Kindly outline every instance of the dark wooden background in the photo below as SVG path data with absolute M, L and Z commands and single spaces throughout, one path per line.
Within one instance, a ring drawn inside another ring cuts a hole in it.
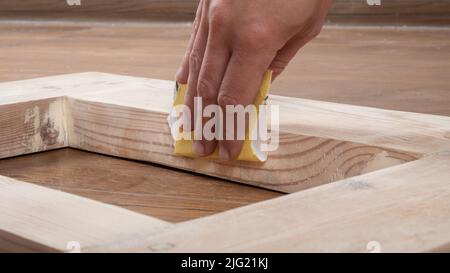
M 18 1 L 0 0 L 0 18 L 7 19 L 43 18 L 52 19 L 71 19 L 79 18 L 96 20 L 101 19 L 126 20 L 166 20 L 170 21 L 177 20 L 192 20 L 199 0 L 80 0 L 81 6 L 69 6 L 65 0 L 22 0 Z M 381 6 L 369 6 L 366 0 L 335 0 L 328 21 L 339 23 L 371 23 L 408 24 L 450 24 L 450 0 L 381 0 Z

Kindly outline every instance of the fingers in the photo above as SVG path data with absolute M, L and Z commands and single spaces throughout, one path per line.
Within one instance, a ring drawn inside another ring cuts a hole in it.
M 197 96 L 202 98 L 202 112 L 204 112 L 205 108 L 211 105 L 217 105 L 217 99 L 221 83 L 223 79 L 230 56 L 230 54 L 225 42 L 222 39 L 220 34 L 216 35 L 210 31 L 205 54 L 198 80 L 197 91 Z M 217 142 L 216 140 L 206 139 L 204 135 L 202 139 L 203 140 L 194 142 L 194 152 L 199 156 L 206 156 L 212 154 L 216 148 Z M 213 119 L 221 120 L 221 117 L 216 117 L 217 113 L 215 115 L 209 118 L 203 118 L 203 124 L 202 128 L 206 128 L 205 125 L 209 122 L 213 123 Z M 221 129 L 216 127 L 215 125 L 214 131 Z
M 201 136 L 201 140 L 194 141 L 194 152 L 200 156 L 206 156 L 212 153 L 218 144 L 221 158 L 225 160 L 235 159 L 239 155 L 248 125 L 248 110 L 243 108 L 252 104 L 259 90 L 266 70 L 270 68 L 273 72 L 274 79 L 282 72 L 290 61 L 303 46 L 318 34 L 325 19 L 325 15 L 331 4 L 332 0 L 323 0 L 312 5 L 306 1 L 297 1 L 291 5 L 305 8 L 292 10 L 289 5 L 285 4 L 270 6 L 265 5 L 267 9 L 254 9 L 253 4 L 247 1 L 215 1 L 201 0 L 198 9 L 190 41 L 183 60 L 176 76 L 178 83 L 187 84 L 187 92 L 184 103 L 191 111 L 191 116 L 183 115 L 185 130 L 192 130 L 193 123 L 195 128 L 195 137 Z M 208 113 L 209 106 L 218 104 L 224 114 L 223 121 L 219 129 L 215 122 L 217 111 L 211 111 L 211 115 L 206 117 L 202 115 Z M 221 140 L 217 143 L 216 139 L 206 136 L 207 130 L 215 127 L 214 131 L 225 130 L 225 140 Z M 194 107 L 195 96 L 201 98 L 202 107 Z M 241 106 L 241 116 L 237 116 L 235 106 Z M 298 11 L 304 11 L 303 16 L 297 17 Z M 250 16 L 242 16 L 241 10 L 247 14 L 251 12 Z M 237 134 L 242 131 L 244 126 L 244 137 Z M 280 16 L 270 16 L 275 12 Z M 246 124 L 239 124 L 243 119 Z M 273 2 L 267 0 L 266 5 Z M 290 13 L 292 18 L 288 18 Z
M 196 17 L 193 24 L 191 36 L 181 64 L 176 73 L 175 78 L 177 82 L 184 84 L 186 84 L 188 80 L 189 72 L 189 57 L 191 53 L 194 43 L 199 27 L 203 10 L 203 0 L 200 0 L 197 10 Z
M 190 124 L 191 126 L 196 123 L 196 118 L 194 110 L 194 99 L 197 94 L 197 86 L 199 74 L 203 60 L 204 54 L 206 47 L 208 36 L 208 25 L 207 18 L 205 18 L 205 9 L 203 9 L 198 29 L 188 60 L 189 73 L 187 83 L 187 92 L 185 98 L 184 103 L 191 111 L 191 116 L 183 115 L 183 125 Z M 190 123 L 186 120 L 189 119 Z M 190 129 L 192 130 L 192 126 Z
M 237 115 L 226 109 L 227 105 L 232 106 L 241 105 L 245 107 L 253 103 L 259 90 L 265 73 L 274 57 L 271 53 L 257 52 L 252 52 L 250 55 L 248 51 L 234 51 L 232 55 L 222 82 L 218 97 L 218 103 L 222 108 L 224 112 L 224 120 L 226 135 L 226 139 L 219 142 L 219 153 L 222 160 L 231 160 L 236 158 L 239 154 L 242 148 L 243 140 L 237 140 L 239 130 Z M 244 128 L 239 128 L 246 130 L 248 126 L 246 123 Z M 234 130 L 234 133 L 229 132 Z

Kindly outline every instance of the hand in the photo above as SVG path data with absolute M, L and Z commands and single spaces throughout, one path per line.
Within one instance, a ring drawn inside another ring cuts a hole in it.
M 203 108 L 211 104 L 219 104 L 224 110 L 226 105 L 242 105 L 247 106 L 253 102 L 261 84 L 264 72 L 271 68 L 275 79 L 282 72 L 290 61 L 303 46 L 319 34 L 332 0 L 201 0 L 197 12 L 190 41 L 183 61 L 176 75 L 176 80 L 181 83 L 188 84 L 188 93 L 185 99 L 185 104 L 194 112 L 194 97 L 202 97 Z M 208 141 L 204 140 L 194 142 L 194 151 L 199 156 L 206 156 L 212 153 L 219 144 L 220 157 L 225 160 L 235 159 L 239 154 L 242 147 L 243 141 L 234 140 Z

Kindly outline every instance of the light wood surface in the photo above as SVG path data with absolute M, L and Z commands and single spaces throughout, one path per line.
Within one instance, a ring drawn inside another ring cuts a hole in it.
M 3 129 L 0 135 L 0 158 L 42 151 L 68 146 L 68 140 L 65 128 L 64 108 L 61 99 L 45 99 L 28 103 L 12 104 L 0 106 L 1 111 L 0 120 L 0 128 L 8 128 L 8 130 Z M 16 135 L 20 131 L 20 136 Z
M 170 108 L 160 111 L 149 110 L 155 108 L 143 107 L 136 109 L 128 107 L 123 107 L 126 103 L 116 106 L 100 103 L 105 96 L 101 93 L 100 97 L 90 95 L 84 99 L 97 101 L 95 103 L 72 99 L 68 100 L 72 124 L 70 146 L 89 151 L 148 161 L 257 186 L 285 192 L 291 192 L 311 187 L 343 178 L 356 175 L 375 169 L 403 163 L 421 157 L 418 153 L 387 148 L 389 144 L 377 146 L 366 143 L 358 143 L 346 141 L 339 138 L 335 139 L 317 136 L 317 132 L 324 132 L 323 128 L 313 129 L 310 135 L 302 134 L 300 128 L 309 126 L 300 122 L 290 123 L 293 119 L 284 119 L 283 113 L 281 119 L 281 131 L 285 125 L 294 128 L 292 133 L 280 133 L 280 148 L 269 154 L 269 160 L 264 163 L 233 162 L 229 163 L 187 159 L 174 156 L 174 150 L 169 128 L 166 122 L 166 118 Z M 160 95 L 158 102 L 154 101 L 159 106 L 166 105 L 164 99 L 171 100 L 172 96 L 170 90 L 173 84 L 169 84 L 166 88 L 161 89 L 166 95 Z M 132 101 L 133 95 L 127 91 L 128 103 L 139 103 L 143 101 Z M 117 89 L 118 93 L 108 93 L 107 97 L 114 100 L 114 96 L 123 92 Z M 153 97 L 148 87 L 146 92 Z M 284 105 L 280 105 L 281 110 L 286 109 Z M 293 113 L 294 118 L 300 115 Z M 135 84 L 135 91 L 139 89 Z M 431 141 L 428 149 L 432 146 Z
M 409 28 L 345 28 L 327 27 L 319 37 L 302 49 L 285 72 L 275 83 L 272 89 L 273 94 L 373 107 L 450 116 L 450 83 L 448 79 L 450 74 L 450 30 L 446 28 L 433 29 Z M 0 24 L 0 64 L 0 81 L 8 81 L 86 71 L 98 71 L 171 80 L 182 58 L 189 36 L 190 26 L 168 24 L 152 25 L 145 24 L 135 25 L 117 23 L 113 25 L 93 24 L 37 23 Z
M 371 162 L 381 155 L 381 163 L 376 170 L 363 168 L 367 173 L 325 185 L 326 181 L 303 185 L 295 189 L 281 183 L 279 188 L 288 191 L 314 187 L 310 189 L 194 220 L 173 225 L 157 222 L 155 227 L 155 219 L 140 215 L 136 225 L 137 231 L 115 230 L 120 236 L 92 238 L 87 235 L 76 237 L 87 242 L 84 251 L 221 251 L 315 251 L 364 252 L 375 243 L 384 252 L 406 251 L 410 252 L 449 251 L 450 242 L 448 217 L 450 188 L 448 182 L 450 171 L 450 117 L 393 111 L 284 97 L 272 95 L 271 103 L 280 105 L 281 125 L 282 144 L 289 144 L 292 138 L 323 139 L 356 145 L 362 144 L 364 149 L 374 148 L 378 150 Z M 142 159 L 213 175 L 231 173 L 237 181 L 251 183 L 241 179 L 249 177 L 264 182 L 267 177 L 260 177 L 258 173 L 263 167 L 259 166 L 246 172 L 240 165 L 220 166 L 213 162 L 199 161 L 167 156 L 164 151 L 171 147 L 163 130 L 172 95 L 173 82 L 92 72 L 0 84 L 0 107 L 35 108 L 32 104 L 52 99 L 63 107 L 65 121 L 61 122 L 67 135 L 67 145 L 133 159 Z M 61 250 L 59 245 L 69 236 L 59 230 L 53 236 L 30 232 L 38 225 L 38 230 L 48 230 L 47 221 L 41 223 L 37 213 L 44 207 L 45 217 L 59 221 L 56 226 L 65 228 L 66 222 L 86 216 L 81 211 L 89 210 L 91 203 L 78 212 L 72 202 L 73 196 L 63 193 L 58 196 L 51 190 L 4 178 L 8 186 L 1 188 L 5 211 L 14 211 L 13 223 L 8 216 L 1 224 L 1 240 L 14 243 L 9 248 L 17 249 L 16 245 L 39 250 Z M 318 155 L 322 159 L 337 160 L 333 155 L 336 151 L 330 153 L 313 145 L 311 154 L 302 151 L 292 154 L 292 161 L 301 163 Z M 387 158 L 409 157 L 410 163 L 384 164 Z M 49 121 L 60 118 L 60 112 L 43 109 Z M 13 127 L 5 127 L 3 133 L 20 137 L 23 132 L 8 133 Z M 71 226 L 73 233 L 83 232 L 85 225 Z M 321 161 L 313 161 L 316 170 L 328 165 Z M 30 217 L 30 228 L 20 225 L 21 221 Z M 84 219 L 94 225 L 98 217 Z M 272 177 L 271 185 L 257 184 L 271 188 L 276 177 Z M 11 115 L 3 124 L 11 124 L 8 119 L 17 119 Z M 35 208 L 37 212 L 30 214 L 30 207 Z M 150 222 L 142 227 L 140 220 Z M 103 141 L 95 140 L 95 136 L 101 136 Z M 275 160 L 274 167 L 283 166 Z M 242 173 L 232 173 L 239 168 Z M 23 202 L 25 195 L 29 202 Z
M 93 247 L 113 241 L 132 237 L 138 241 L 148 237 L 152 233 L 167 228 L 170 224 L 158 219 L 139 214 L 123 209 L 58 191 L 0 176 L 0 251 L 17 252 L 63 252 L 72 250 L 70 242 L 78 242 L 81 248 Z
M 59 149 L 59 150 L 0 160 L 0 175 L 9 177 L 81 196 L 114 205 L 170 222 L 180 222 L 210 215 L 265 200 L 281 196 L 281 193 L 261 189 L 205 176 L 201 176 L 155 165 L 137 162 L 70 149 Z
M 450 153 L 446 152 L 402 165 L 293 194 L 216 215 L 187 222 L 170 228 L 128 250 L 136 252 L 156 252 L 160 251 L 167 252 L 298 252 L 419 252 L 450 251 L 450 188 L 449 184 L 450 170 Z M 99 249 L 125 249 L 126 245 L 117 241 Z
M 173 82 L 92 72 L 0 84 L 0 97 L 4 108 L 9 106 L 8 102 L 29 103 L 30 97 L 41 100 L 55 95 L 58 89 L 64 109 L 68 146 L 94 152 L 147 161 L 279 191 L 292 192 L 399 164 L 420 158 L 422 154 L 429 154 L 449 149 L 450 117 L 428 115 L 337 104 L 270 95 L 270 103 L 280 107 L 280 148 L 269 154 L 269 159 L 266 163 L 225 162 L 177 157 L 173 152 L 173 142 L 166 119 L 170 111 L 173 98 Z M 39 114 L 49 116 L 49 122 L 62 117 L 45 112 Z M 22 133 L 15 130 L 15 138 L 19 138 Z M 46 89 L 52 89 L 47 94 Z

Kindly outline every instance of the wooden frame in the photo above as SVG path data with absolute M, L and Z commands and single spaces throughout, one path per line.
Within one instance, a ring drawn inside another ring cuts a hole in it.
M 380 245 L 382 251 L 450 251 L 450 117 L 393 111 L 275 96 L 271 96 L 272 103 L 280 105 L 280 149 L 272 154 L 266 164 L 212 162 L 175 157 L 166 119 L 173 97 L 173 82 L 92 72 L 51 77 L 0 84 L 0 158 L 4 158 L 65 147 L 73 147 L 89 151 L 152 162 L 290 193 L 286 196 L 183 223 L 173 224 L 84 198 L 0 176 L 0 251 L 67 251 L 67 244 L 74 241 L 79 243 L 82 251 L 337 251 L 365 252 L 373 241 Z

